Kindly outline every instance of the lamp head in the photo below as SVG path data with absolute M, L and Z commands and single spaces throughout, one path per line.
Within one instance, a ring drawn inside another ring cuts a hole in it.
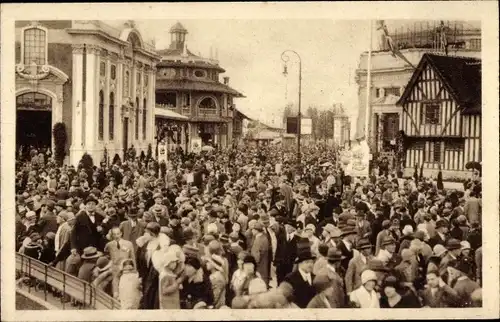
M 284 65 L 283 71 L 283 75 L 286 76 L 287 76 L 288 72 L 287 71 L 287 65 Z

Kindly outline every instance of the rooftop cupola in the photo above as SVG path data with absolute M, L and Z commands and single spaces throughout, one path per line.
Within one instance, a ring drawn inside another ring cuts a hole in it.
M 177 22 L 170 30 L 171 38 L 171 42 L 169 48 L 170 49 L 174 49 L 183 50 L 185 42 L 186 34 L 188 34 L 188 32 L 180 22 Z

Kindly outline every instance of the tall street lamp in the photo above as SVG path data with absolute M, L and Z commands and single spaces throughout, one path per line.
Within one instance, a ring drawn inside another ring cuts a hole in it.
M 288 74 L 287 69 L 287 63 L 290 59 L 287 53 L 292 53 L 296 55 L 299 61 L 299 93 L 298 106 L 297 129 L 297 164 L 300 168 L 301 162 L 301 84 L 302 78 L 301 73 L 302 75 L 301 59 L 300 55 L 296 52 L 292 50 L 286 50 L 282 53 L 281 58 L 284 63 L 284 67 L 283 74 L 285 76 Z

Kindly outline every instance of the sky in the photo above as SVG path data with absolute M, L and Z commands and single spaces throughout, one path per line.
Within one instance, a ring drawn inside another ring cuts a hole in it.
M 230 86 L 243 93 L 246 97 L 235 100 L 236 107 L 250 117 L 257 119 L 268 125 L 282 126 L 282 111 L 287 104 L 298 106 L 298 59 L 291 53 L 288 65 L 288 76 L 282 75 L 284 62 L 280 59 L 284 50 L 293 50 L 300 54 L 302 62 L 302 113 L 306 111 L 308 107 L 329 108 L 335 103 L 342 103 L 351 120 L 353 131 L 356 122 L 358 107 L 358 86 L 355 81 L 355 75 L 361 53 L 369 49 L 370 40 L 369 35 L 370 25 L 368 20 L 298 19 L 253 20 L 209 19 L 185 19 L 181 20 L 134 20 L 144 39 L 154 39 L 157 49 L 165 49 L 170 43 L 169 29 L 178 21 L 189 31 L 185 42 L 190 51 L 209 59 L 211 48 L 214 54 L 217 48 L 219 64 L 227 71 L 220 77 L 230 76 Z M 407 28 L 419 22 L 428 22 L 423 20 L 386 20 L 386 24 L 390 32 Z M 381 31 L 377 31 L 375 21 L 372 26 L 372 49 L 376 50 L 380 40 Z M 467 27 L 471 24 L 480 28 L 480 23 L 466 23 Z
M 367 50 L 369 45 L 368 28 L 368 21 L 301 20 L 194 20 L 185 19 L 180 21 L 188 31 L 186 42 L 188 49 L 192 52 L 208 58 L 210 54 L 210 47 L 217 49 L 219 63 L 227 72 L 221 75 L 230 77 L 230 86 L 243 93 L 246 97 L 237 99 L 235 103 L 240 110 L 246 112 L 250 116 L 271 125 L 281 125 L 281 117 L 284 106 L 288 103 L 298 105 L 298 59 L 291 55 L 288 65 L 288 77 L 282 74 L 284 64 L 281 59 L 282 52 L 289 49 L 298 52 L 302 61 L 302 109 L 303 113 L 309 106 L 330 107 L 335 103 L 342 103 L 350 117 L 357 116 L 357 87 L 354 77 L 361 52 Z M 137 27 L 146 38 L 154 39 L 158 50 L 168 47 L 170 40 L 169 28 L 178 20 L 136 20 Z

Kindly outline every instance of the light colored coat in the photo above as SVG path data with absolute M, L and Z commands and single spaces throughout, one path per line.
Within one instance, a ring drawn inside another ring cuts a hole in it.
M 159 309 L 180 309 L 180 304 L 179 285 L 177 282 L 177 276 L 172 272 L 165 269 L 159 274 Z
M 349 293 L 361 286 L 361 273 L 367 268 L 367 264 L 363 261 L 361 253 L 359 255 L 353 258 L 349 263 L 345 278 L 346 292 Z M 368 262 L 368 257 L 365 261 Z
M 119 287 L 119 296 L 121 307 L 121 309 L 138 309 L 141 297 L 142 296 L 140 290 L 141 285 L 141 281 L 137 272 L 131 271 L 127 271 L 129 272 L 124 272 L 120 278 Z
M 269 252 L 269 241 L 266 235 L 262 233 L 255 236 L 251 250 L 251 255 L 255 258 L 257 265 L 256 270 L 262 277 L 262 278 L 266 283 L 268 285 L 270 277 L 270 268 L 269 261 L 271 260 Z
M 369 292 L 364 288 L 366 287 L 362 286 L 351 292 L 350 297 L 350 301 L 354 303 L 360 307 L 361 308 L 378 308 L 380 307 L 379 300 L 380 297 L 378 293 L 374 291 Z

